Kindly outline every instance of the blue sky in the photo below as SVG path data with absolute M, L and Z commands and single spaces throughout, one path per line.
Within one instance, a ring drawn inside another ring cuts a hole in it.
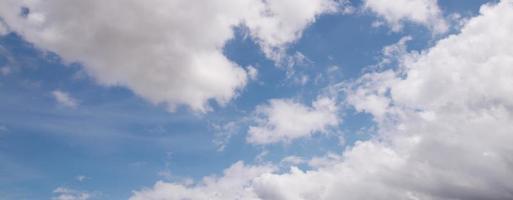
M 273 165 L 280 168 L 277 173 L 287 173 L 288 168 L 283 166 L 283 158 L 294 156 L 307 160 L 332 153 L 340 156 L 358 141 L 379 140 L 386 127 L 372 111 L 361 109 L 346 100 L 348 94 L 340 91 L 329 91 L 338 84 L 349 84 L 375 68 L 385 57 L 383 48 L 397 43 L 406 36 L 412 37 L 405 45 L 407 53 L 425 51 L 437 45 L 439 40 L 461 33 L 459 23 L 479 15 L 479 9 L 483 4 L 496 1 L 475 0 L 463 1 L 437 0 L 436 4 L 442 12 L 440 18 L 447 22 L 449 29 L 438 34 L 428 25 L 432 19 L 417 21 L 403 17 L 400 30 L 394 30 L 386 18 L 371 6 L 365 7 L 366 1 L 350 1 L 344 6 L 350 6 L 353 11 L 319 12 L 312 22 L 300 28 L 301 36 L 288 43 L 276 45 L 272 48 L 285 48 L 283 52 L 286 56 L 280 60 L 266 54 L 264 49 L 267 44 L 264 36 L 258 36 L 244 25 L 232 27 L 234 35 L 225 41 L 220 52 L 229 60 L 244 70 L 251 66 L 258 70 L 258 75 L 237 90 L 224 104 L 212 97 L 206 100 L 210 110 L 199 112 L 186 103 L 165 99 L 155 104 L 151 96 L 122 81 L 118 84 L 102 83 L 102 69 L 88 66 L 103 62 L 93 54 L 82 57 L 74 53 L 59 55 L 64 50 L 53 43 L 43 41 L 29 25 L 16 25 L 19 21 L 10 19 L 0 8 L 0 19 L 10 30 L 0 37 L 0 68 L 5 69 L 0 76 L 0 199 L 58 199 L 61 194 L 56 188 L 66 188 L 68 193 L 78 199 L 81 192 L 90 195 L 84 199 L 123 199 L 134 198 L 133 192 L 152 187 L 159 180 L 178 184 L 190 179 L 200 183 L 204 176 L 215 174 L 222 176 L 224 170 L 240 160 L 247 165 Z M 307 136 L 276 142 L 248 143 L 249 127 L 258 127 L 258 109 L 269 108 L 271 99 L 286 99 L 309 108 L 319 97 L 327 97 L 336 102 L 337 123 L 308 131 Z M 27 3 L 28 17 L 33 12 L 51 13 L 52 9 L 36 4 Z M 302 162 L 295 164 L 302 170 L 318 170 Z M 383 65 L 379 71 L 398 68 L 395 63 Z M 121 47 L 138 48 L 131 45 L 145 41 L 129 41 Z M 174 102 L 178 106 L 174 111 L 166 107 Z M 141 66 L 137 70 L 151 70 L 151 66 Z M 57 97 L 56 92 L 64 94 L 64 100 Z M 281 63 L 292 58 L 292 64 Z M 175 66 L 177 70 L 188 66 Z M 161 86 L 154 85 L 157 92 Z M 59 0 L 51 5 L 59 5 Z

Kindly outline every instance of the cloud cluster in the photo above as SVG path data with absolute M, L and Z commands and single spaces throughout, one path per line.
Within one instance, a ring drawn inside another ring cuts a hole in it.
M 242 197 L 261 199 L 447 199 L 513 199 L 513 116 L 513 38 L 513 1 L 505 0 L 495 5 L 486 5 L 481 8 L 480 15 L 468 21 L 459 34 L 447 37 L 426 51 L 404 55 L 398 70 L 370 73 L 361 78 L 353 88 L 346 90 L 349 96 L 357 95 L 351 103 L 360 111 L 374 114 L 379 133 L 375 138 L 357 143 L 351 148 L 334 157 L 328 165 L 320 165 L 309 170 L 303 170 L 293 167 L 287 172 L 249 170 L 260 166 L 243 166 L 239 172 L 248 174 L 239 179 L 224 183 L 206 180 L 196 185 L 184 185 L 159 182 L 155 187 L 134 193 L 133 199 L 235 199 Z M 207 183 L 215 183 L 216 187 L 231 186 L 227 183 L 238 183 L 229 191 L 208 192 Z M 232 176 L 225 173 L 219 180 Z M 221 196 L 235 193 L 242 196 Z M 163 184 L 174 187 L 161 187 Z M 178 197 L 173 194 L 185 194 Z M 163 196 L 150 196 L 158 194 Z
M 312 103 L 311 107 L 286 99 L 276 99 L 270 100 L 268 104 L 257 107 L 256 112 L 258 116 L 255 120 L 257 125 L 249 127 L 247 142 L 255 144 L 266 144 L 280 142 L 286 142 L 303 137 L 308 137 L 315 133 L 327 131 L 328 126 L 329 127 L 337 126 L 340 120 L 337 114 L 337 106 L 333 100 L 325 97 L 321 97 Z
M 234 27 L 243 26 L 247 27 L 249 34 L 262 48 L 266 55 L 273 59 L 278 59 L 282 49 L 299 38 L 302 32 L 318 15 L 337 10 L 338 2 L 331 0 L 272 0 L 268 1 L 258 0 L 179 0 L 173 1 L 151 0 L 144 1 L 132 0 L 118 0 L 110 1 L 94 0 L 88 1 L 70 0 L 2 0 L 0 4 L 0 17 L 10 28 L 38 47 L 57 53 L 67 62 L 79 62 L 83 64 L 86 71 L 100 83 L 111 86 L 118 85 L 127 87 L 135 93 L 156 104 L 164 104 L 172 111 L 179 105 L 186 105 L 197 111 L 209 111 L 208 101 L 213 100 L 222 105 L 231 100 L 246 84 L 249 77 L 257 73 L 252 69 L 247 70 L 226 58 L 223 54 L 223 48 L 226 42 L 234 37 Z
M 426 26 L 435 32 L 441 33 L 447 31 L 448 27 L 447 23 L 444 18 L 440 9 L 437 4 L 437 0 L 397 0 L 392 2 L 385 0 L 364 0 L 364 8 L 373 12 L 379 16 L 395 31 L 399 31 L 402 27 L 404 22 L 411 22 Z

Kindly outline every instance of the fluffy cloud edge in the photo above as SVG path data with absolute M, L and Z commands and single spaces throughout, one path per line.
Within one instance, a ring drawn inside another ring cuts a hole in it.
M 399 0 L 391 2 L 384 0 L 365 0 L 363 6 L 364 9 L 374 13 L 383 20 L 392 30 L 397 32 L 401 30 L 404 22 L 411 22 L 425 26 L 436 33 L 443 33 L 449 30 L 448 24 L 444 17 L 442 12 L 438 5 L 437 0 Z
M 249 127 L 248 133 L 247 142 L 254 144 L 268 144 L 280 142 L 290 142 L 297 139 L 311 136 L 316 133 L 323 133 L 327 132 L 328 128 L 337 126 L 341 119 L 337 114 L 338 108 L 334 100 L 327 97 L 320 97 L 313 102 L 311 106 L 307 106 L 296 102 L 290 99 L 270 99 L 268 104 L 258 106 L 255 111 L 256 115 L 254 120 L 256 124 Z

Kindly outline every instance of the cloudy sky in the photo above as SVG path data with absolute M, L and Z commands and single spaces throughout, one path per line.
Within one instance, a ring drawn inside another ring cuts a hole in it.
M 0 0 L 0 199 L 99 200 L 125 199 L 136 200 L 228 200 L 327 200 L 396 199 L 400 200 L 513 199 L 513 0 L 157 0 Z

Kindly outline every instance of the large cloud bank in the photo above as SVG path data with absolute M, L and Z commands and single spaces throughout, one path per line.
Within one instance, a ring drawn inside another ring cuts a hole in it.
M 273 0 L 269 1 L 257 0 L 175 0 L 171 1 L 155 0 L 106 0 L 1 0 L 0 5 L 0 34 L 4 34 L 8 31 L 14 31 L 21 35 L 28 41 L 43 49 L 55 52 L 68 62 L 80 62 L 85 66 L 85 70 L 99 82 L 106 85 L 118 85 L 127 87 L 139 95 L 156 104 L 164 104 L 172 111 L 179 105 L 186 105 L 197 111 L 209 111 L 209 99 L 222 105 L 235 97 L 248 81 L 248 71 L 223 56 L 223 48 L 226 42 L 234 37 L 234 27 L 241 26 L 247 27 L 250 36 L 257 41 L 266 55 L 272 59 L 279 59 L 286 46 L 301 37 L 302 32 L 318 15 L 328 12 L 336 12 L 339 3 L 331 0 Z
M 358 110 L 375 115 L 379 133 L 374 139 L 357 143 L 332 161 L 330 165 L 322 165 L 306 171 L 293 167 L 288 172 L 280 172 L 269 166 L 246 166 L 238 162 L 219 177 L 208 177 L 199 183 L 190 185 L 186 184 L 159 182 L 153 187 L 136 191 L 131 199 L 135 200 L 178 199 L 368 199 L 513 199 L 513 119 L 513 24 L 513 2 L 503 1 L 495 5 L 486 5 L 481 8 L 480 15 L 468 21 L 459 34 L 450 36 L 423 52 L 403 55 L 400 68 L 367 74 L 344 90 L 349 94 L 348 102 Z

